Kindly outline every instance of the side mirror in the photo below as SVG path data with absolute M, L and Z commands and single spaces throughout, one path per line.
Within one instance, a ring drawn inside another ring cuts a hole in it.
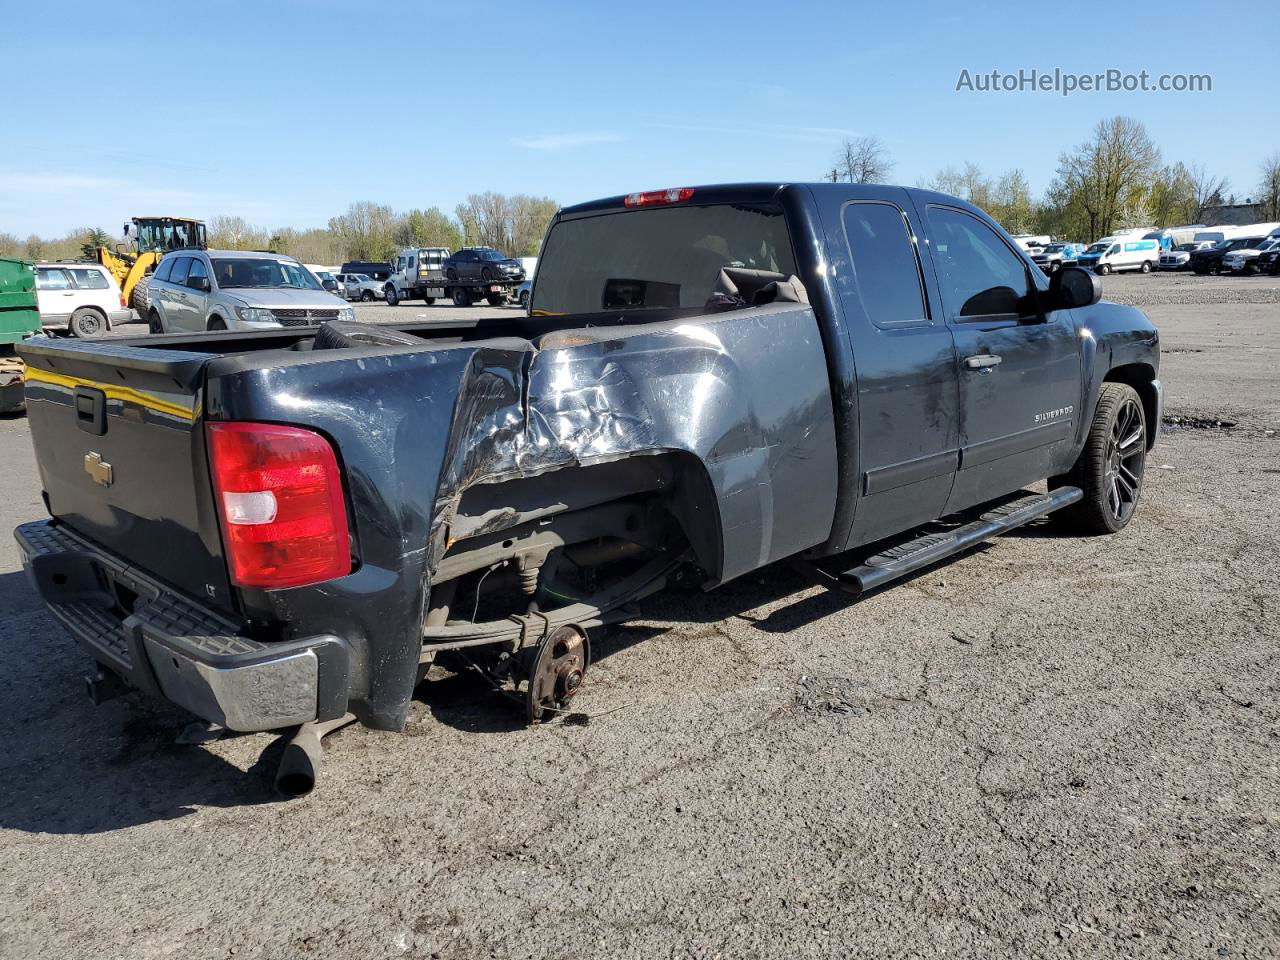
M 1097 303 L 1102 297 L 1102 280 L 1095 274 L 1078 267 L 1066 266 L 1051 275 L 1048 299 L 1048 306 L 1050 310 L 1084 307 Z
M 336 293 L 338 289 L 337 281 L 333 279 L 326 279 L 321 282 L 324 289 L 332 293 Z
M 196 277 L 194 278 L 189 278 L 187 284 L 189 287 L 203 292 L 209 292 L 211 289 L 211 284 L 208 277 Z

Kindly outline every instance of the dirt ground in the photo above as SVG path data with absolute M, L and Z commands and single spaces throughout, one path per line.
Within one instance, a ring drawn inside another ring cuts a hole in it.
M 1063 538 L 1038 525 L 857 603 L 807 587 L 785 568 L 771 568 L 710 594 L 666 593 L 645 603 L 643 619 L 595 638 L 598 660 L 577 705 L 591 720 L 525 729 L 509 705 L 463 677 L 424 684 L 403 735 L 349 728 L 329 739 L 320 787 L 303 801 L 279 802 L 270 788 L 281 737 L 237 736 L 200 746 L 178 742 L 189 717 L 133 695 L 94 709 L 81 688 L 85 661 L 27 588 L 12 541 L 0 542 L 0 958 L 565 957 L 1119 956 L 1270 957 L 1280 954 L 1280 439 L 1280 282 L 1266 278 L 1111 277 L 1107 297 L 1142 304 L 1162 329 L 1166 414 L 1175 420 L 1150 459 L 1140 513 L 1124 534 L 1104 539 Z M 43 515 L 24 418 L 0 419 L 1 528 Z M 428 312 L 376 304 L 359 309 L 370 320 Z

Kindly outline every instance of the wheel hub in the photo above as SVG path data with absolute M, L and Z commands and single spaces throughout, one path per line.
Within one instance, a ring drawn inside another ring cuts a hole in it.
M 540 643 L 529 673 L 525 699 L 528 718 L 531 723 L 539 722 L 549 714 L 564 709 L 575 694 L 581 689 L 590 659 L 590 645 L 585 631 L 575 625 L 564 625 L 549 633 Z

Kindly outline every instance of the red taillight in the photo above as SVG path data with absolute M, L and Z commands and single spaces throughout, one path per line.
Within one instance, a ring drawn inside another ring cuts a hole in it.
M 127 304 L 125 299 L 122 294 L 119 299 L 121 309 L 122 308 L 126 308 Z
M 232 581 L 241 586 L 272 589 L 299 586 L 344 576 L 351 570 L 350 543 L 342 484 L 334 451 L 327 438 L 301 428 L 259 423 L 232 422 L 207 424 L 208 447 L 214 488 Z
M 629 208 L 662 205 L 686 201 L 691 198 L 695 189 L 686 187 L 635 193 L 625 196 L 624 205 Z

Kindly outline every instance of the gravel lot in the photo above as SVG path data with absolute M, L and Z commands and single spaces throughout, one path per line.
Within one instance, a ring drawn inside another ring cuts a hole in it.
M 524 729 L 508 706 L 465 678 L 424 683 L 403 736 L 350 728 L 330 738 L 321 787 L 304 801 L 277 802 L 269 785 L 282 740 L 268 735 L 231 737 L 203 746 L 179 744 L 186 717 L 133 696 L 93 709 L 82 693 L 83 660 L 26 587 L 11 541 L 0 543 L 0 637 L 6 656 L 0 711 L 0 958 L 556 957 L 1117 956 L 1273 957 L 1280 953 L 1280 527 L 1274 511 L 1280 496 L 1280 283 L 1271 278 L 1108 277 L 1107 297 L 1142 305 L 1162 328 L 1168 415 L 1186 422 L 1230 421 L 1232 428 L 1171 428 L 1150 460 L 1141 511 L 1127 532 L 1109 539 L 1067 539 L 1038 526 L 856 603 L 806 587 L 785 568 L 771 568 L 708 595 L 671 592 L 646 603 L 644 619 L 595 638 L 599 660 L 578 703 L 592 721 Z M 25 419 L 0 419 L 4 528 L 43 514 Z M 450 315 L 452 307 L 358 307 L 366 320 Z

